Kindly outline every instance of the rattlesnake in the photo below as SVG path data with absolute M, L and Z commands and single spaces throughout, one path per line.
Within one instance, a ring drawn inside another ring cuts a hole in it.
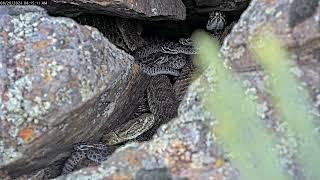
M 103 135 L 102 143 L 83 143 L 75 145 L 73 154 L 66 160 L 62 173 L 65 174 L 71 172 L 74 168 L 82 159 L 86 158 L 99 163 L 107 159 L 114 149 L 114 145 L 136 138 L 152 128 L 168 121 L 177 115 L 178 104 L 182 99 L 187 88 L 191 82 L 192 74 L 194 68 L 190 58 L 186 55 L 196 54 L 197 50 L 192 47 L 192 42 L 190 38 L 185 39 L 181 39 L 177 42 L 167 41 L 158 42 L 146 45 L 146 41 L 139 36 L 139 32 L 131 27 L 138 27 L 127 20 L 119 22 L 109 21 L 115 24 L 118 29 L 113 29 L 112 32 L 118 36 L 111 41 L 128 51 L 132 52 L 135 59 L 135 63 L 139 64 L 142 71 L 152 77 L 147 88 L 146 96 L 141 99 L 140 104 L 135 111 L 134 117 L 111 132 Z M 212 12 L 209 17 L 207 29 L 215 34 L 221 31 L 225 25 L 225 17 L 219 12 Z M 172 85 L 169 78 L 163 74 L 171 75 L 176 77 L 174 85 Z M 107 34 L 112 40 L 111 34 Z
M 147 98 L 151 113 L 142 112 L 144 113 L 142 115 L 138 114 L 135 116 L 139 116 L 128 121 L 113 131 L 109 133 L 103 135 L 102 140 L 103 143 L 82 143 L 74 145 L 74 151 L 70 157 L 68 158 L 63 167 L 62 174 L 66 174 L 72 171 L 77 164 L 82 160 L 86 158 L 95 162 L 99 163 L 107 159 L 110 154 L 112 153 L 115 146 L 112 146 L 126 141 L 136 138 L 153 127 L 154 126 L 167 122 L 171 119 L 176 116 L 178 104 L 172 85 L 169 78 L 164 75 L 157 75 L 151 79 L 147 89 Z M 142 107 L 142 111 L 146 111 L 146 109 Z M 141 106 L 137 107 L 141 109 Z
M 110 41 L 118 47 L 124 50 L 130 54 L 134 57 L 134 61 L 139 65 L 144 73 L 151 75 L 164 74 L 162 73 L 169 74 L 177 77 L 179 73 L 178 69 L 181 69 L 178 64 L 185 64 L 184 54 L 196 54 L 196 50 L 190 45 L 185 45 L 178 42 L 171 41 L 165 40 L 161 38 L 156 37 L 148 37 L 147 39 L 140 37 L 141 31 L 141 27 L 138 22 L 121 18 L 111 17 L 106 16 L 102 15 L 95 15 L 94 17 L 89 15 L 82 15 L 76 18 L 79 23 L 89 25 L 96 27 L 99 27 L 99 29 Z M 143 62 L 143 59 L 148 59 L 155 62 L 159 59 L 163 60 L 161 64 L 150 64 L 146 62 Z M 157 57 L 153 56 L 157 53 Z M 171 55 L 170 59 L 167 55 Z M 177 67 L 171 67 L 176 65 L 177 63 Z
M 226 25 L 226 18 L 224 14 L 222 12 L 218 11 L 212 11 L 209 15 L 209 19 L 207 23 L 206 28 L 207 30 L 215 35 L 222 33 L 222 32 Z

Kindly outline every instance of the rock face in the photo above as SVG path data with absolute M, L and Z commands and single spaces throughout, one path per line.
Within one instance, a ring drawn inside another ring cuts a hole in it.
M 149 20 L 184 20 L 186 15 L 186 10 L 184 4 L 179 0 L 160 0 L 162 1 L 154 0 L 147 0 L 149 1 L 141 0 L 126 0 L 114 1 L 116 0 L 107 1 L 91 0 L 93 1 L 79 0 L 74 1 L 66 0 L 55 0 L 48 6 L 43 6 L 50 12 L 56 14 L 62 14 L 72 16 L 76 16 L 82 13 L 106 14 L 107 15 L 119 16 L 125 18 L 131 18 Z
M 208 125 L 212 120 L 210 114 L 204 110 L 199 100 L 199 95 L 205 90 L 199 86 L 199 81 L 196 81 L 191 88 L 187 96 L 183 101 L 180 107 L 178 117 L 170 121 L 168 124 L 161 127 L 152 141 L 140 144 L 136 143 L 129 144 L 122 148 L 117 150 L 108 160 L 98 167 L 92 167 L 75 172 L 65 177 L 61 177 L 57 179 L 103 179 L 122 178 L 127 179 L 147 177 L 170 179 L 168 178 L 179 179 L 183 178 L 200 179 L 206 179 L 222 177 L 226 174 L 229 179 L 237 179 L 237 173 L 235 169 L 231 167 L 230 163 L 225 161 L 221 148 L 214 143 Z
M 0 7 L 0 116 L 1 120 L 0 125 L 0 178 L 4 179 L 6 173 L 14 177 L 31 173 L 67 156 L 72 144 L 81 141 L 97 141 L 104 132 L 113 130 L 131 116 L 150 79 L 141 73 L 138 66 L 132 64 L 132 57 L 119 50 L 93 28 L 78 25 L 72 19 L 51 17 L 37 8 L 27 10 L 23 9 Z M 59 179 L 181 179 L 185 178 L 196 179 L 240 179 L 240 174 L 227 158 L 221 147 L 217 145 L 210 130 L 215 123 L 214 115 L 206 111 L 203 106 L 202 94 L 206 92 L 202 84 L 213 84 L 213 79 L 210 71 L 206 71 L 190 87 L 178 110 L 178 116 L 167 124 L 160 127 L 151 141 L 142 143 L 130 143 L 118 149 L 109 159 L 98 166 L 82 169 Z M 281 0 L 277 1 L 263 0 L 253 0 L 224 42 L 221 51 L 226 63 L 230 65 L 244 81 L 247 86 L 247 92 L 256 98 L 260 109 L 259 114 L 267 123 L 276 121 L 272 114 L 269 91 L 263 86 L 266 76 L 255 62 L 247 47 L 250 40 L 264 25 L 269 25 L 291 53 L 291 60 L 295 62 L 291 70 L 309 91 L 313 98 L 315 119 L 320 119 L 320 54 L 320 9 L 318 0 L 312 0 L 306 4 L 300 0 Z M 89 12 L 118 13 L 126 7 L 134 11 L 121 12 L 123 17 L 147 18 L 156 19 L 151 8 L 138 16 L 136 7 L 143 6 L 135 1 L 126 2 L 122 1 L 97 1 L 89 5 L 83 1 L 76 1 L 74 8 L 85 7 Z M 303 174 L 300 169 L 293 164 L 285 164 L 288 171 L 297 179 Z M 35 177 L 45 176 L 47 169 L 42 169 Z M 54 1 L 58 4 L 63 5 L 71 1 Z M 290 158 L 286 154 L 282 154 L 285 162 Z M 194 10 L 206 12 L 206 9 L 199 8 Z M 76 12 L 71 7 L 70 16 Z M 197 4 L 208 2 L 197 0 Z M 173 17 L 180 17 L 177 12 Z M 56 9 L 62 6 L 51 6 Z M 300 13 L 299 9 L 307 10 Z M 168 1 L 169 4 L 178 2 Z M 239 3 L 245 1 L 233 1 Z
M 118 150 L 106 161 L 97 167 L 86 168 L 59 179 L 113 179 L 118 178 L 127 179 L 149 177 L 161 177 L 165 179 L 177 179 L 181 178 L 200 179 L 220 179 L 224 177 L 227 179 L 239 179 L 239 174 L 236 169 L 232 167 L 231 163 L 225 160 L 223 151 L 214 143 L 210 130 L 211 126 L 215 121 L 212 114 L 204 110 L 200 96 L 205 91 L 199 83 L 212 84 L 212 77 L 207 71 L 198 79 L 191 86 L 179 109 L 179 115 L 168 124 L 163 126 L 159 129 L 157 134 L 150 142 L 139 144 L 135 143 L 129 144 Z M 225 41 L 222 48 L 222 54 L 229 65 L 244 79 L 244 83 L 248 85 L 248 92 L 251 91 L 261 104 L 267 106 L 267 109 L 262 111 L 260 115 L 269 121 L 273 121 L 275 117 L 270 116 L 270 111 L 268 101 L 270 97 L 263 85 L 265 76 L 259 67 L 254 63 L 254 59 L 247 49 L 249 40 L 253 37 L 262 26 L 267 25 L 272 26 L 276 34 L 284 43 L 292 55 L 292 58 L 297 64 L 292 66 L 292 71 L 304 84 L 308 89 L 313 98 L 314 107 L 316 107 L 315 118 L 319 120 L 320 102 L 320 64 L 319 59 L 320 31 L 319 22 L 320 8 L 318 5 L 313 14 L 298 23 L 293 27 L 289 27 L 289 19 L 293 18 L 294 13 L 290 12 L 294 3 L 288 0 L 270 1 L 253 0 L 250 5 Z M 301 171 L 294 166 L 290 168 L 286 167 L 291 174 L 299 179 Z
M 136 107 L 134 103 L 143 93 L 148 82 L 148 78 L 140 73 L 139 67 L 132 66 L 132 57 L 113 45 L 99 32 L 94 28 L 79 25 L 69 18 L 57 18 L 51 17 L 37 7 L 22 11 L 14 7 L 1 7 L 0 12 L 0 116 L 0 171 L 7 171 L 9 175 L 18 176 L 46 166 L 55 161 L 67 156 L 72 144 L 80 141 L 97 140 L 104 129 L 112 130 L 112 126 L 120 124 L 131 114 L 132 109 L 126 107 Z
M 319 6 L 311 5 L 317 7 L 309 17 L 294 27 L 290 27 L 291 19 L 295 19 L 296 13 L 291 9 L 299 9 L 300 7 L 293 7 L 293 3 L 291 4 L 287 1 L 281 1 L 274 5 L 264 1 L 260 3 L 251 3 L 251 7 L 246 10 L 242 16 L 241 21 L 237 23 L 225 44 L 226 45 L 222 50 L 227 59 L 232 62 L 233 68 L 238 71 L 256 70 L 258 66 L 254 63 L 254 59 L 250 55 L 247 48 L 245 46 L 252 38 L 264 25 L 270 25 L 278 37 L 282 40 L 284 44 L 289 50 L 298 55 L 295 59 L 298 64 L 309 66 L 311 69 L 318 66 L 319 58 L 318 54 L 319 48 Z M 268 11 L 264 13 L 258 13 L 259 8 L 267 9 Z M 251 19 L 250 15 L 257 15 Z M 301 7 L 306 4 L 300 3 Z M 276 18 L 272 18 L 271 16 L 276 16 Z M 285 6 L 288 9 L 284 9 Z M 305 12 L 301 12 L 302 15 Z

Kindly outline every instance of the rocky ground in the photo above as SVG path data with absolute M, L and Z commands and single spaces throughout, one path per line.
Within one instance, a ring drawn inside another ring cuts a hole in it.
M 202 95 L 205 90 L 201 83 L 212 84 L 212 77 L 207 71 L 194 81 L 180 105 L 177 117 L 161 127 L 150 141 L 129 143 L 115 151 L 109 159 L 100 165 L 81 169 L 65 176 L 56 177 L 60 172 L 64 161 L 70 154 L 74 143 L 84 141 L 96 141 L 101 138 L 102 132 L 124 122 L 134 111 L 130 107 L 137 107 L 137 99 L 143 95 L 149 77 L 141 72 L 138 66 L 133 64 L 133 57 L 124 51 L 117 48 L 94 27 L 80 25 L 70 18 L 81 14 L 96 13 L 135 19 L 145 22 L 145 29 L 157 27 L 160 33 L 165 33 L 169 36 L 180 36 L 189 35 L 193 30 L 204 27 L 208 13 L 214 10 L 226 11 L 228 22 L 237 21 L 230 34 L 224 39 L 221 52 L 225 62 L 230 65 L 247 86 L 247 92 L 256 98 L 261 110 L 260 114 L 266 121 L 274 121 L 269 91 L 262 85 L 266 77 L 248 50 L 248 43 L 261 27 L 269 24 L 291 54 L 290 58 L 295 63 L 291 68 L 294 75 L 302 81 L 301 85 L 307 88 L 313 99 L 313 116 L 320 122 L 320 7 L 315 0 L 314 7 L 301 8 L 298 1 L 281 0 L 277 1 L 263 0 L 254 0 L 250 2 L 243 0 L 224 1 L 188 0 L 151 0 L 146 3 L 142 0 L 122 1 L 78 1 L 74 2 L 55 0 L 51 6 L 22 8 L 12 7 L 0 7 L 0 129 L 0 179 L 19 178 L 46 179 L 50 178 L 67 179 L 239 179 L 241 175 L 225 155 L 222 148 L 216 143 L 210 130 L 215 123 L 214 115 L 204 110 Z M 301 171 L 291 175 L 299 179 Z

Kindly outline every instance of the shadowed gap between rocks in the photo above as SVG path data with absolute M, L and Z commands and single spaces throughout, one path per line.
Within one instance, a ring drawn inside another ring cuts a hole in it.
M 75 114 L 83 111 L 83 109 L 94 105 L 100 102 L 101 96 L 111 98 L 109 103 L 113 103 L 115 111 L 112 112 L 108 118 L 108 123 L 100 124 L 94 134 L 89 134 L 92 132 L 85 125 L 81 128 L 83 131 L 68 132 L 74 135 L 68 140 L 56 138 L 51 134 L 59 134 L 61 130 L 61 125 L 47 135 L 48 137 L 45 142 L 40 142 L 46 138 L 39 139 L 39 141 L 34 141 L 26 153 L 26 157 L 9 165 L 5 169 L 9 174 L 15 177 L 30 173 L 45 167 L 49 164 L 56 166 L 56 162 L 63 162 L 71 151 L 71 144 L 64 147 L 61 146 L 57 148 L 60 144 L 66 144 L 66 142 L 94 141 L 98 141 L 103 133 L 114 131 L 117 125 L 122 124 L 134 113 L 132 109 L 138 106 L 137 100 L 143 96 L 150 79 L 151 78 L 144 74 L 138 73 L 133 71 L 140 71 L 133 67 L 132 72 L 133 76 L 127 80 L 128 84 L 124 85 L 122 81 L 118 83 L 119 92 L 110 92 L 106 91 L 99 97 L 95 98 L 86 105 L 81 107 L 73 112 Z M 179 22 L 169 21 L 146 21 L 138 20 L 142 25 L 143 30 L 142 33 L 143 36 L 159 36 L 168 39 L 178 39 L 181 37 L 190 37 L 193 31 L 197 29 L 205 29 L 206 24 L 208 17 L 208 9 L 199 12 L 202 12 L 189 17 L 187 20 Z M 227 25 L 237 21 L 244 9 L 240 9 L 242 10 L 226 12 L 227 21 Z M 40 146 L 44 146 L 48 139 L 52 144 L 49 146 L 53 149 L 48 150 L 44 153 L 39 152 L 37 150 Z M 85 111 L 90 114 L 84 114 L 82 118 L 92 117 L 96 116 L 99 110 L 94 110 L 90 111 Z M 149 132 L 146 138 L 141 138 L 148 141 L 155 132 L 154 128 L 151 133 Z M 68 124 L 68 126 L 76 126 L 77 119 L 74 119 L 73 124 Z M 103 16 L 101 15 L 87 14 L 83 16 Z M 59 173 L 54 174 L 50 178 L 56 177 Z M 86 134 L 86 138 L 82 138 L 82 134 Z M 98 29 L 103 29 L 103 27 L 95 27 Z M 33 162 L 37 160 L 37 164 Z M 71 115 L 67 117 L 73 117 Z M 29 162 L 26 165 L 25 162 Z

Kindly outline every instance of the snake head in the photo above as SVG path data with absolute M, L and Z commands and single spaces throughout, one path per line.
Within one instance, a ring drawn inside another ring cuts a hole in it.
M 223 29 L 225 26 L 225 16 L 222 12 L 218 11 L 212 11 L 209 15 L 209 19 L 206 26 L 206 29 L 211 32 L 215 32 L 223 30 Z
M 157 64 L 163 64 L 169 61 L 170 61 L 168 55 L 164 54 L 166 55 L 163 55 L 157 58 L 155 61 Z
M 193 43 L 191 38 L 179 38 L 179 43 L 186 46 L 191 46 Z

